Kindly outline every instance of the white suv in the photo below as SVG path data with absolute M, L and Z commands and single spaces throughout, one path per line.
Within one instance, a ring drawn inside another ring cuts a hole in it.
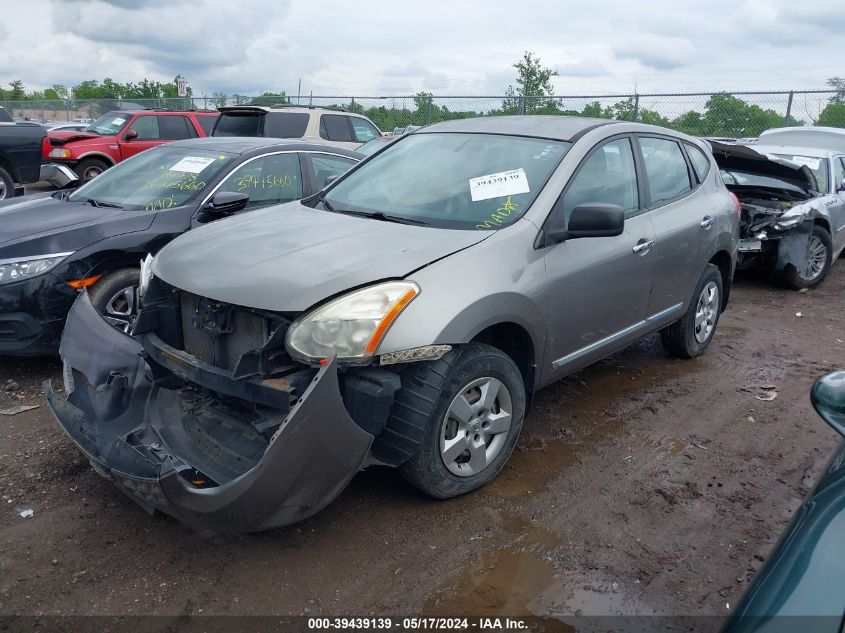
M 341 147 L 353 149 L 374 138 L 381 136 L 381 132 L 367 117 L 337 108 L 304 107 L 289 105 L 259 106 L 255 105 L 219 107 L 220 114 L 210 136 L 269 137 L 325 142 Z

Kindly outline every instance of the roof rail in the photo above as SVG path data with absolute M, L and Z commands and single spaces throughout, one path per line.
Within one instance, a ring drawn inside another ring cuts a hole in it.
M 310 104 L 306 105 L 295 104 L 291 103 L 280 103 L 278 104 L 273 104 L 268 107 L 275 108 L 294 108 L 315 109 L 319 109 L 334 110 L 344 112 L 348 112 L 348 109 L 338 106 L 323 106 Z

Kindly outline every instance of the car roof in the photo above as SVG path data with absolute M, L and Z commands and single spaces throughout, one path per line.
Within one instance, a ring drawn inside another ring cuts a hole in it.
M 233 112 L 237 112 L 258 111 L 267 113 L 272 112 L 282 112 L 301 113 L 316 112 L 341 113 L 345 115 L 356 116 L 366 118 L 366 116 L 355 112 L 351 112 L 341 107 L 316 106 L 279 104 L 275 104 L 270 106 L 260 105 L 242 105 L 222 106 L 217 109 L 220 113 Z
M 166 144 L 162 147 L 182 147 L 209 150 L 216 150 L 242 154 L 269 149 L 277 151 L 318 151 L 338 154 L 358 159 L 363 159 L 363 155 L 351 150 L 321 143 L 316 143 L 299 140 L 283 139 L 263 137 L 203 137 L 176 141 Z
M 828 158 L 838 152 L 828 149 L 805 147 L 788 145 L 766 144 L 753 144 L 748 146 L 761 153 L 768 154 L 792 154 L 805 156 L 815 158 Z
M 512 116 L 494 116 L 455 120 L 432 124 L 411 133 L 420 134 L 443 132 L 485 133 L 535 137 L 567 141 L 575 140 L 588 131 L 596 127 L 618 123 L 613 120 L 595 118 L 547 115 L 516 115 Z

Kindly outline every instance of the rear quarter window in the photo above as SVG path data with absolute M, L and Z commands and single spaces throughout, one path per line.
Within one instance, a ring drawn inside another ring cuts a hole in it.
M 218 117 L 209 115 L 210 116 L 197 116 L 196 118 L 197 122 L 206 135 L 210 136 Z
M 308 113 L 281 112 L 270 112 L 266 116 L 263 136 L 275 138 L 299 138 L 304 137 L 309 119 Z
M 348 117 L 341 115 L 325 115 L 321 115 L 320 136 L 327 140 L 337 142 L 354 142 L 348 121 Z
M 646 170 L 650 200 L 652 206 L 671 200 L 678 197 L 691 189 L 691 184 L 686 161 L 679 145 L 676 141 L 661 138 L 647 137 L 640 137 L 639 142 L 641 154 Z
M 699 182 L 703 183 L 710 169 L 710 161 L 704 152 L 695 146 L 686 143 L 687 152 Z

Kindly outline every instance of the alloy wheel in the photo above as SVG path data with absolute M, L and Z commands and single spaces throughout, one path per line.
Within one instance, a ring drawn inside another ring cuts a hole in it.
M 122 289 L 111 297 L 106 304 L 103 314 L 103 318 L 109 323 L 118 329 L 126 333 L 130 333 L 133 323 L 138 311 L 138 286 L 131 286 Z
M 511 394 L 502 382 L 492 377 L 483 377 L 472 381 L 463 388 L 453 400 L 441 424 L 440 439 L 440 451 L 443 462 L 452 474 L 463 477 L 477 475 L 493 462 L 505 446 L 512 421 L 513 412 Z
M 696 309 L 694 325 L 695 338 L 698 343 L 703 344 L 709 339 L 713 332 L 718 315 L 720 306 L 719 301 L 719 291 L 715 282 L 710 281 L 704 287 L 699 297 Z
M 807 251 L 807 259 L 806 266 L 797 269 L 799 277 L 803 280 L 809 282 L 813 281 L 819 277 L 824 270 L 827 259 L 827 247 L 818 235 L 812 235 L 809 241 Z

